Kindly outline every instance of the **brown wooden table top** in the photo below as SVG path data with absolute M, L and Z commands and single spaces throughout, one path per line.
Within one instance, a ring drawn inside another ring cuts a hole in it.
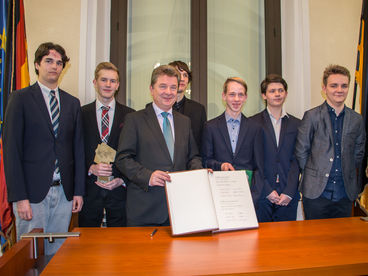
M 257 272 L 261 275 L 294 275 L 317 274 L 330 273 L 335 270 L 346 275 L 361 274 L 368 274 L 368 223 L 361 220 L 357 217 L 350 218 L 286 222 L 260 223 L 259 229 L 213 234 L 199 234 L 181 237 L 172 237 L 170 227 L 159 227 L 157 232 L 151 239 L 150 234 L 155 227 L 99 228 L 75 228 L 82 233 L 79 238 L 68 238 L 61 248 L 47 266 L 42 275 L 111 275 L 134 274 L 157 275 L 189 275 L 253 273 Z

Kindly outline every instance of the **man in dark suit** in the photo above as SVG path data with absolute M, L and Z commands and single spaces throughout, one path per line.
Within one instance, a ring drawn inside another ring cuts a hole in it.
M 263 138 L 264 156 L 264 174 L 265 180 L 259 201 L 254 203 L 259 222 L 280 221 L 296 220 L 298 202 L 300 198 L 298 190 L 299 176 L 299 167 L 294 154 L 295 143 L 300 120 L 291 115 L 286 113 L 283 106 L 287 96 L 287 83 L 281 76 L 272 74 L 266 77 L 261 84 L 261 91 L 263 99 L 266 101 L 267 108 L 263 111 L 250 118 L 250 120 L 254 121 L 263 126 L 264 140 Z
M 226 104 L 226 109 L 224 113 L 217 117 L 207 122 L 204 127 L 202 143 L 202 156 L 204 166 L 218 171 L 239 170 L 248 170 L 253 171 L 251 190 L 253 199 L 255 202 L 259 196 L 258 188 L 262 188 L 263 177 L 262 176 L 263 159 L 259 157 L 263 156 L 262 143 L 262 128 L 257 124 L 251 121 L 242 114 L 242 109 L 247 97 L 247 85 L 241 78 L 233 77 L 226 80 L 224 84 L 222 96 L 223 100 Z M 260 183 L 254 186 L 255 181 Z
M 191 72 L 187 64 L 181 61 L 174 61 L 168 64 L 173 66 L 179 71 L 181 76 L 178 90 L 177 99 L 173 107 L 174 110 L 179 112 L 187 116 L 191 119 L 191 125 L 194 138 L 197 144 L 198 150 L 200 151 L 203 129 L 204 125 L 207 120 L 206 112 L 204 106 L 201 104 L 185 97 L 185 92 L 188 86 L 192 79 Z
M 324 70 L 322 88 L 327 100 L 321 105 L 310 110 L 305 113 L 298 131 L 295 154 L 302 172 L 301 184 L 300 189 L 303 195 L 304 214 L 306 219 L 315 219 L 345 217 L 351 217 L 352 203 L 357 197 L 361 189 L 360 176 L 365 147 L 365 136 L 364 123 L 361 115 L 344 105 L 348 93 L 350 78 L 350 72 L 344 67 L 337 65 L 330 65 Z
M 180 76 L 179 72 L 173 67 L 168 65 L 162 65 L 153 70 L 151 80 L 150 91 L 153 98 L 153 103 L 148 104 L 145 109 L 128 114 L 119 141 L 119 145 L 115 163 L 118 168 L 127 178 L 127 226 L 136 226 L 169 225 L 169 221 L 165 189 L 165 181 L 170 181 L 169 172 L 203 168 L 191 130 L 189 118 L 171 109 L 176 99 Z
M 12 93 L 8 103 L 5 119 L 3 138 L 4 142 L 4 161 L 9 203 L 13 201 L 13 208 L 16 219 L 17 236 L 30 231 L 34 228 L 42 228 L 46 232 L 67 232 L 72 212 L 79 212 L 82 207 L 85 182 L 84 169 L 84 151 L 82 131 L 82 124 L 79 100 L 59 88 L 58 81 L 61 73 L 68 59 L 62 46 L 51 43 L 43 43 L 37 49 L 34 62 L 38 81 L 31 86 Z M 47 255 L 53 255 L 61 245 L 63 241 L 57 238 L 54 243 L 45 242 L 45 250 Z
M 84 197 L 84 204 L 79 216 L 79 226 L 84 227 L 100 227 L 103 219 L 105 209 L 107 226 L 117 227 L 126 226 L 126 216 L 125 212 L 126 190 L 122 174 L 116 169 L 115 165 L 94 162 L 96 148 L 100 143 L 105 143 L 116 150 L 118 146 L 119 136 L 122 128 L 125 115 L 135 110 L 118 103 L 114 97 L 119 88 L 119 72 L 115 65 L 109 62 L 103 62 L 98 64 L 95 70 L 94 86 L 97 93 L 97 100 L 82 107 L 82 113 L 84 136 L 86 171 L 86 193 Z M 98 181 L 97 177 L 110 177 L 109 181 L 105 182 Z

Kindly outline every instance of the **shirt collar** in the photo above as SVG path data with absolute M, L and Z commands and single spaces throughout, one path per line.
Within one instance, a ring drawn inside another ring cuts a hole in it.
M 155 112 L 156 116 L 160 116 L 158 115 L 162 116 L 161 113 L 164 112 L 166 112 L 161 109 L 153 102 L 152 105 Z M 171 110 L 165 111 L 168 113 L 172 116 L 172 108 L 169 109 Z
M 285 117 L 288 118 L 289 116 L 286 112 L 284 108 L 282 108 L 282 110 L 280 118 L 281 119 Z M 267 107 L 267 111 L 270 117 L 274 118 L 275 120 L 275 118 L 272 114 L 269 108 L 270 107 Z
M 335 109 L 328 104 L 326 100 L 326 104 L 329 112 L 332 112 L 337 116 Z M 342 111 L 341 111 L 339 115 L 344 114 L 345 110 L 345 105 L 344 103 L 344 107 Z
M 50 94 L 50 91 L 53 90 L 57 93 L 58 93 L 58 87 L 54 88 L 56 89 L 51 89 L 44 85 L 39 81 L 37 81 L 38 84 L 43 92 L 47 94 Z
M 114 110 L 116 105 L 116 101 L 114 97 L 113 99 L 107 106 L 111 108 L 108 110 Z M 103 106 L 104 106 L 99 100 L 97 97 L 96 102 L 96 110 L 102 109 L 100 108 Z
M 229 122 L 229 120 L 233 119 L 235 122 L 237 119 L 240 123 L 241 119 L 241 112 L 236 118 L 232 118 L 225 110 L 225 116 L 226 122 Z

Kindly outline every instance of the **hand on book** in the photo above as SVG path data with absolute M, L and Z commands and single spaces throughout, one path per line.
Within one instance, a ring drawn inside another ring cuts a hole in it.
M 94 174 L 96 176 L 111 176 L 112 174 L 112 165 L 110 164 L 99 163 L 97 164 L 92 164 L 89 169 L 89 172 L 90 174 Z
M 169 175 L 168 172 L 161 171 L 159 170 L 155 170 L 151 175 L 149 182 L 149 186 L 165 186 L 165 182 L 168 181 L 169 181 L 170 183 L 171 179 Z

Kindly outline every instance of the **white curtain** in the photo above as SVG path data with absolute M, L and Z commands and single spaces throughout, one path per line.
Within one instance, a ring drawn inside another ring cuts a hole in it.
M 110 0 L 81 0 L 81 10 L 80 33 L 80 45 L 79 68 L 79 91 L 78 96 L 82 105 L 89 103 L 95 100 L 95 91 L 92 82 L 94 78 L 94 70 L 98 63 L 105 61 L 109 61 L 110 51 L 110 14 L 111 4 Z
M 281 0 L 281 15 L 282 37 L 282 65 L 283 77 L 287 82 L 289 87 L 287 100 L 285 105 L 286 111 L 295 116 L 301 118 L 306 110 L 310 109 L 311 101 L 311 76 L 310 53 L 309 22 L 309 0 Z

